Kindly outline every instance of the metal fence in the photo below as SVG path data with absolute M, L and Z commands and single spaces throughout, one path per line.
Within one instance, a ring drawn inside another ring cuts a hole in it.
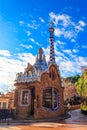
M 13 119 L 14 115 L 13 110 L 5 109 L 0 109 L 0 120 L 7 120 L 9 118 Z

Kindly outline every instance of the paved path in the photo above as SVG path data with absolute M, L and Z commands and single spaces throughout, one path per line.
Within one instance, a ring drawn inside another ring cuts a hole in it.
M 0 130 L 21 130 L 21 128 L 16 127 L 12 126 L 8 126 L 7 125 L 3 126 L 0 126 Z
M 70 111 L 70 113 L 71 117 L 61 121 L 58 122 L 63 123 L 68 124 L 66 123 L 71 124 L 80 124 L 84 125 L 82 124 L 87 125 L 87 115 L 82 114 L 80 110 L 73 110 L 75 111 Z
M 45 121 L 41 122 L 37 122 L 25 123 L 17 124 L 19 123 L 15 124 L 17 123 L 10 123 L 10 125 L 4 124 L 3 126 L 3 122 L 1 125 L 0 123 L 0 130 L 37 130 L 35 129 L 40 130 L 45 130 L 43 129 L 50 130 L 54 130 L 52 129 L 57 130 L 87 130 L 87 115 L 85 115 L 81 114 L 80 110 L 75 110 L 70 112 L 71 116 L 70 118 L 63 120 L 60 121 L 58 120 L 51 122 L 43 122 Z

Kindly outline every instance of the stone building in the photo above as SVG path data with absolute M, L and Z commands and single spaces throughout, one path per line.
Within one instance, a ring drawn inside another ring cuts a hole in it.
M 64 90 L 61 83 L 61 79 L 59 70 L 59 66 L 57 65 L 55 60 L 54 45 L 54 29 L 51 22 L 49 30 L 50 34 L 50 54 L 49 63 L 47 64 L 44 53 L 42 48 L 40 48 L 36 57 L 36 60 L 34 65 L 32 66 L 29 62 L 26 67 L 24 73 L 18 73 L 16 76 L 16 78 L 14 84 L 16 88 L 15 89 L 15 96 L 14 100 L 16 111 L 16 117 L 19 118 L 24 119 L 28 118 L 32 116 L 35 119 L 45 118 L 49 118 L 61 115 L 62 114 L 64 114 L 64 101 L 63 90 Z
M 14 109 L 14 92 L 9 92 L 6 94 L 0 94 L 0 109 Z

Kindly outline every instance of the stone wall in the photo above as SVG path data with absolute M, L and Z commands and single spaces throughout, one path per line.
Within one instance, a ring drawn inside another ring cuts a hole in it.
M 41 76 L 41 77 L 40 81 L 36 81 L 27 83 L 21 83 L 15 84 L 16 88 L 15 93 L 15 106 L 17 111 L 16 116 L 18 118 L 24 118 L 24 119 L 28 117 L 30 115 L 31 111 L 31 105 L 26 107 L 20 106 L 20 93 L 21 95 L 20 91 L 23 89 L 30 89 L 30 91 L 33 86 L 35 89 L 34 105 L 34 117 L 35 119 L 46 118 L 54 117 L 59 115 L 64 114 L 64 101 L 63 90 L 64 90 L 61 85 L 61 81 L 60 76 L 58 72 L 57 68 L 54 64 L 52 67 L 52 68 L 50 66 L 49 71 L 48 73 L 48 71 L 43 73 Z M 53 87 L 58 90 L 60 97 L 60 108 L 59 108 L 56 110 L 46 109 L 48 108 L 43 107 L 43 90 L 47 88 L 51 88 L 49 87 Z M 52 78 L 49 77 L 49 73 L 51 70 L 51 69 L 54 69 L 55 73 L 55 77 L 53 81 Z

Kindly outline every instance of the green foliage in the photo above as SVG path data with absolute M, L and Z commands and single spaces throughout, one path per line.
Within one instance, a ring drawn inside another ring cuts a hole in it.
M 82 105 L 81 108 L 81 110 L 86 111 L 87 111 L 87 105 Z
M 82 97 L 86 98 L 87 94 L 87 72 L 85 72 L 81 78 L 80 77 L 76 83 L 75 83 L 77 90 Z
M 68 82 L 74 83 L 77 82 L 80 77 L 80 75 L 76 74 L 78 75 L 72 76 L 65 78 L 65 81 Z

